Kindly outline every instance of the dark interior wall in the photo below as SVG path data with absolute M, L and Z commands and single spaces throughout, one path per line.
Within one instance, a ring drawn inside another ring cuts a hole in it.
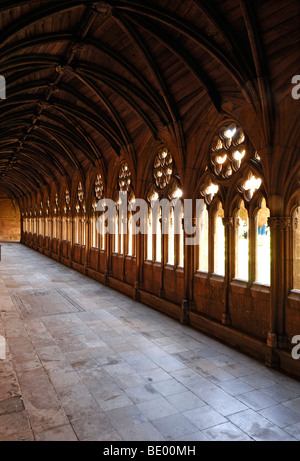
M 17 204 L 12 201 L 5 193 L 0 190 L 0 241 L 20 241 L 21 235 L 20 216 L 20 212 Z

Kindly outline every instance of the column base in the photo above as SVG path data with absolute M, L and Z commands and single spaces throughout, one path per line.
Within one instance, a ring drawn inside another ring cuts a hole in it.
M 270 348 L 277 348 L 278 346 L 277 335 L 274 333 L 269 332 L 267 338 L 267 346 Z
M 229 313 L 223 313 L 222 316 L 222 325 L 227 326 L 231 326 L 231 317 Z
M 139 301 L 140 300 L 139 287 L 139 282 L 135 282 L 134 290 L 133 294 L 133 298 L 135 301 Z
M 279 357 L 275 349 L 269 348 L 266 353 L 265 358 L 265 365 L 270 368 L 279 369 L 280 365 L 280 362 Z
M 188 300 L 183 300 L 181 306 L 180 319 L 180 323 L 184 325 L 188 325 L 189 323 L 189 304 Z
M 107 269 L 105 272 L 105 286 L 109 286 L 109 272 Z
M 287 336 L 278 336 L 278 347 L 281 349 L 288 349 L 289 347 L 289 340 Z
M 275 369 L 279 368 L 280 363 L 278 353 L 277 355 L 276 349 L 278 346 L 278 341 L 277 336 L 275 333 L 269 332 L 267 338 L 267 344 L 268 348 L 265 357 L 265 365 L 270 368 L 275 368 Z

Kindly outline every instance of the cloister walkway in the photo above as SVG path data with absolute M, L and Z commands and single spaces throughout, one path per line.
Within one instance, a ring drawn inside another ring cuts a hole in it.
M 300 383 L 210 338 L 112 290 L 19 244 L 3 244 L 0 268 L 0 334 L 7 339 L 6 360 L 0 360 L 0 440 L 69 440 L 143 441 L 270 440 L 300 440 Z

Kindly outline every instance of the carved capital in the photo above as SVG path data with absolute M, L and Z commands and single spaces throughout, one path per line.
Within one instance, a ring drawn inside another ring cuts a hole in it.
M 224 227 L 234 228 L 233 227 L 233 218 L 231 217 L 226 217 L 222 219 L 222 220 Z
M 292 218 L 290 217 L 272 217 L 268 218 L 268 223 L 269 227 L 273 230 L 277 229 L 281 231 L 286 231 L 290 229 L 292 225 Z
M 197 218 L 183 218 L 182 221 L 182 225 L 183 225 L 185 229 L 190 229 L 197 226 Z

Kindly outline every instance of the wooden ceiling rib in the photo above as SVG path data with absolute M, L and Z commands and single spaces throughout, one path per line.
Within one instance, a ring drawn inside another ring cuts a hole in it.
M 104 173 L 123 155 L 134 168 L 138 164 L 140 147 L 145 145 L 145 139 L 161 140 L 162 132 L 185 156 L 185 148 L 206 113 L 231 115 L 245 105 L 256 120 L 267 143 L 271 140 L 274 128 L 275 107 L 287 94 L 282 70 L 284 65 L 291 76 L 298 73 L 300 5 L 297 0 L 182 0 L 151 0 L 117 0 L 97 1 L 65 0 L 58 2 L 33 0 L 11 1 L 0 1 L 0 74 L 5 76 L 7 83 L 7 100 L 0 100 L 0 188 L 18 199 L 64 177 L 69 179 L 78 171 L 84 179 L 90 166 L 101 163 Z

